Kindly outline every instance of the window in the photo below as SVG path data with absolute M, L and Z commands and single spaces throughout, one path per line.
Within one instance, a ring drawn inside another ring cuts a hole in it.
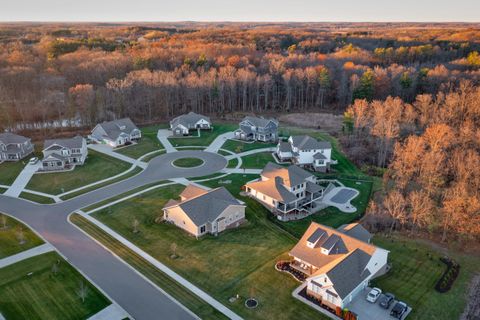
M 201 234 L 205 233 L 206 229 L 206 226 L 204 225 L 200 227 L 200 233 L 203 233 Z

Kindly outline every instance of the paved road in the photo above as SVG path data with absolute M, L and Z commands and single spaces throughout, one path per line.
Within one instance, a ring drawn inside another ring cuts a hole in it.
M 0 195 L 0 211 L 15 217 L 24 222 L 48 241 L 76 267 L 103 290 L 109 296 L 136 319 L 193 319 L 194 315 L 177 304 L 159 291 L 147 281 L 101 246 L 68 222 L 67 218 L 70 213 L 89 205 L 147 184 L 167 179 L 179 177 L 191 177 L 207 175 L 220 171 L 227 165 L 227 159 L 217 154 L 200 151 L 181 151 L 173 153 L 161 155 L 151 160 L 146 169 L 137 175 L 125 180 L 93 191 L 61 203 L 49 205 L 42 205 L 16 198 Z M 204 165 L 197 168 L 183 169 L 172 166 L 173 160 L 185 157 L 195 157 L 200 158 L 204 161 Z

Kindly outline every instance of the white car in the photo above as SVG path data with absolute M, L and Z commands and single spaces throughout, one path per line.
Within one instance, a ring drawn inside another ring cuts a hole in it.
M 37 163 L 39 159 L 36 157 L 34 157 L 30 159 L 29 162 L 30 165 L 33 165 Z
M 375 303 L 378 299 L 382 293 L 382 290 L 378 288 L 373 288 L 368 294 L 366 298 L 366 300 L 372 303 Z

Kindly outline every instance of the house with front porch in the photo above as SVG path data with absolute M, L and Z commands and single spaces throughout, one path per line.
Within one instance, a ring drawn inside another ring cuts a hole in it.
M 169 222 L 191 234 L 197 238 L 206 234 L 217 234 L 229 229 L 238 227 L 245 219 L 245 207 L 244 203 L 234 197 L 223 187 L 218 188 L 211 190 L 207 190 L 199 186 L 191 184 L 187 186 L 180 195 L 180 200 L 169 200 L 163 209 L 165 221 Z
M 324 188 L 316 183 L 317 179 L 313 174 L 294 165 L 287 167 L 283 167 L 270 162 L 265 167 L 262 171 L 259 179 L 255 181 L 248 183 L 244 186 L 245 191 L 249 196 L 254 198 L 265 206 L 276 215 L 281 220 L 289 220 L 289 215 L 302 214 L 308 215 L 315 210 L 316 202 L 322 200 Z
M 294 259 L 290 262 L 290 267 L 306 275 L 305 288 L 306 294 L 318 302 L 335 310 L 338 307 L 342 309 L 352 301 L 355 296 L 368 286 L 369 281 L 387 272 L 387 263 L 389 251 L 375 246 L 362 240 L 368 232 L 359 224 L 345 226 L 341 229 L 335 229 L 313 222 L 297 244 L 288 254 Z M 357 229 L 355 233 L 349 234 L 348 230 Z M 362 239 L 354 237 L 353 234 L 362 235 Z
M 57 139 L 45 140 L 44 145 L 41 171 L 50 171 L 70 169 L 78 165 L 83 165 L 87 157 L 88 153 L 86 139 L 80 136 L 75 136 L 77 137 L 62 139 Z
M 89 137 L 99 143 L 107 144 L 115 148 L 116 147 L 131 143 L 133 141 L 137 141 L 141 139 L 141 131 L 137 127 L 131 120 L 130 118 L 125 118 L 101 123 L 96 125 Z
M 331 157 L 332 149 L 331 143 L 327 141 L 319 141 L 307 135 L 300 135 L 298 136 L 290 136 L 287 141 L 280 141 L 277 146 L 276 155 L 280 161 L 290 161 L 295 164 L 304 167 L 310 168 L 316 171 L 325 172 L 329 169 L 332 161 Z
M 170 121 L 170 128 L 173 134 L 179 136 L 185 136 L 190 134 L 190 130 L 195 130 L 199 129 L 206 130 L 211 130 L 211 121 L 209 117 L 199 114 L 193 112 L 189 112 L 188 114 L 181 115 L 177 117 Z
M 23 136 L 11 133 L 0 133 L 0 163 L 6 161 L 18 161 L 24 158 L 30 154 L 34 152 L 34 147 L 32 143 L 31 144 L 31 139 Z
M 261 117 L 246 116 L 239 124 L 239 128 L 234 133 L 235 139 L 250 141 L 271 142 L 276 142 L 278 139 L 278 128 L 279 124 L 277 120 L 273 119 L 268 119 Z

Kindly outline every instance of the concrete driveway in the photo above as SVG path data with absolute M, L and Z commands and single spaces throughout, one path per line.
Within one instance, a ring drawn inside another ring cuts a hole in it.
M 104 187 L 60 203 L 48 205 L 37 204 L 10 196 L 0 195 L 0 211 L 16 218 L 22 221 L 52 244 L 67 260 L 98 286 L 113 300 L 117 303 L 136 319 L 192 319 L 197 318 L 192 313 L 160 291 L 149 282 L 103 247 L 68 222 L 68 215 L 84 207 L 147 184 L 176 177 L 191 177 L 207 175 L 220 171 L 227 165 L 227 159 L 217 154 L 201 151 L 195 151 L 189 150 L 160 155 L 150 161 L 146 169 L 140 173 L 128 179 Z M 196 157 L 204 160 L 204 166 L 197 168 L 175 168 L 171 163 L 176 159 L 185 157 Z
M 366 297 L 371 288 L 367 288 L 360 293 L 356 297 L 351 303 L 345 307 L 358 315 L 357 320 L 392 320 L 397 319 L 390 316 L 390 312 L 394 305 L 395 305 L 396 301 L 392 302 L 389 309 L 382 308 L 379 304 L 379 300 L 375 303 L 371 303 L 366 301 Z M 402 320 L 406 318 L 411 311 L 410 306 L 406 314 L 402 318 Z

